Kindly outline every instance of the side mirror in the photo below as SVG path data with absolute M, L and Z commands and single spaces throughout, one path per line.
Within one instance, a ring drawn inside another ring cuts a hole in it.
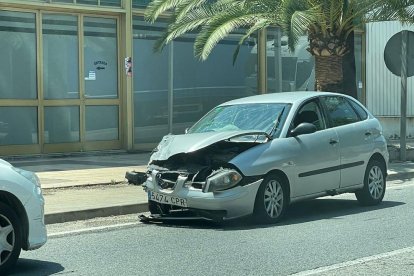
M 316 132 L 317 130 L 316 126 L 310 123 L 302 123 L 297 126 L 297 127 L 290 131 L 290 136 L 295 137 L 305 134 L 310 134 Z

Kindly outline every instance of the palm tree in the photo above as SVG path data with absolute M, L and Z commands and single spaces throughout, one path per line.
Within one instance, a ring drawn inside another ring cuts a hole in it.
M 215 0 L 153 0 L 149 5 L 146 11 L 146 15 L 149 20 L 155 21 L 162 13 L 171 12 L 170 23 L 164 35 L 156 44 L 156 49 L 160 49 L 174 39 L 188 32 L 197 32 L 194 48 L 195 55 L 203 60 L 207 58 L 216 44 L 222 39 L 237 29 L 244 28 L 245 34 L 240 40 L 239 45 L 256 31 L 269 26 L 279 26 L 287 36 L 289 48 L 294 50 L 299 37 L 305 34 L 308 36 L 309 46 L 308 50 L 315 58 L 316 89 L 322 91 L 331 91 L 344 93 L 343 88 L 344 81 L 342 68 L 344 56 L 349 53 L 352 46 L 349 42 L 353 40 L 353 32 L 367 22 L 382 20 L 399 20 L 407 22 L 414 22 L 414 0 Z
M 361 29 L 365 23 L 381 20 L 397 20 L 407 21 L 411 19 L 414 11 L 410 6 L 414 4 L 414 0 L 302 0 L 286 0 L 282 2 L 281 13 L 282 25 L 289 38 L 289 44 L 290 48 L 294 48 L 298 36 L 306 32 L 308 36 L 309 44 L 308 51 L 315 56 L 315 67 L 316 89 L 324 91 L 332 91 L 344 93 L 349 92 L 343 90 L 344 85 L 343 80 L 343 62 L 344 58 L 352 48 L 353 34 L 356 29 Z

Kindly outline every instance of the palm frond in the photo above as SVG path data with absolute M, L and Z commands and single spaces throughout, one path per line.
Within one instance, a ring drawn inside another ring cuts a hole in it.
M 159 16 L 160 15 L 165 12 L 169 10 L 172 10 L 181 5 L 183 5 L 188 4 L 186 3 L 193 0 L 152 0 L 147 7 L 145 11 L 145 19 L 151 22 L 152 23 L 154 23 Z
M 288 37 L 288 46 L 291 51 L 294 51 L 296 45 L 299 38 L 302 34 L 308 27 L 308 26 L 302 23 L 305 23 L 301 20 L 306 13 L 310 7 L 308 0 L 301 0 L 297 1 L 293 0 L 281 0 L 280 12 L 281 10 L 280 19 L 281 27 Z
M 176 21 L 180 21 L 181 20 L 190 13 L 191 13 L 191 11 L 203 5 L 207 0 L 195 0 L 190 2 L 186 5 L 181 6 L 176 9 L 175 18 Z
M 209 22 L 210 24 L 202 29 L 195 42 L 194 47 L 195 55 L 202 60 L 206 59 L 218 42 L 227 36 L 236 29 L 250 25 L 257 20 L 257 14 L 253 13 L 247 15 L 240 10 L 234 10 L 232 14 L 230 13 L 216 17 L 211 21 Z
M 154 47 L 154 51 L 159 51 L 161 50 L 170 42 L 186 33 L 190 32 L 199 28 L 207 23 L 210 19 L 207 15 L 206 17 L 201 17 L 196 20 L 190 21 L 182 21 L 178 23 L 174 23 L 169 26 L 166 32 L 164 32 L 160 38 L 155 42 Z
M 257 22 L 247 30 L 246 34 L 241 37 L 235 51 L 233 55 L 233 65 L 235 64 L 240 48 L 244 43 L 246 39 L 250 38 L 253 34 L 257 32 L 257 31 L 267 27 L 273 25 L 273 21 L 264 19 Z
M 366 21 L 368 22 L 383 21 L 398 20 L 402 22 L 414 23 L 414 0 L 384 0 L 378 2 L 376 6 L 372 11 L 367 14 Z

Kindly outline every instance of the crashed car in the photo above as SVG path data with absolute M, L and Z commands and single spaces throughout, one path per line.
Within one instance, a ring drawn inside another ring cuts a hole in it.
M 127 174 L 127 178 L 136 184 L 141 184 L 148 195 L 150 216 L 141 216 L 143 220 L 198 218 L 214 220 L 231 219 L 251 215 L 263 223 L 274 223 L 281 219 L 290 203 L 307 199 L 350 192 L 355 194 L 358 201 L 363 205 L 374 205 L 381 202 L 385 194 L 388 157 L 387 147 L 379 121 L 357 101 L 345 95 L 325 92 L 289 92 L 254 96 L 226 102 L 213 109 L 183 134 L 165 136 L 155 150 L 150 159 L 146 173 L 131 172 Z

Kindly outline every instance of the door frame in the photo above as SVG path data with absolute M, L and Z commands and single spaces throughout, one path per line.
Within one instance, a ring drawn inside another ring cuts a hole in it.
M 121 68 L 119 63 L 120 51 L 121 47 L 120 40 L 120 16 L 116 15 L 99 15 L 87 13 L 71 13 L 51 11 L 39 11 L 37 16 L 38 24 L 38 55 L 39 75 L 38 79 L 39 85 L 39 130 L 39 141 L 42 153 L 73 152 L 99 150 L 113 150 L 122 148 L 122 130 L 121 119 L 122 99 L 121 78 L 120 74 Z M 78 24 L 78 59 L 79 99 L 54 99 L 48 100 L 44 99 L 43 90 L 43 44 L 42 19 L 44 14 L 56 14 L 73 15 L 77 16 Z M 85 97 L 84 62 L 84 17 L 115 19 L 117 25 L 116 30 L 117 33 L 116 38 L 117 82 L 117 87 L 118 97 L 113 99 L 89 99 Z M 67 143 L 45 143 L 44 131 L 45 107 L 53 107 L 55 106 L 59 107 L 68 106 L 75 106 L 79 107 L 79 141 Z M 118 139 L 105 141 L 86 141 L 86 106 L 107 106 L 109 105 L 118 107 Z

